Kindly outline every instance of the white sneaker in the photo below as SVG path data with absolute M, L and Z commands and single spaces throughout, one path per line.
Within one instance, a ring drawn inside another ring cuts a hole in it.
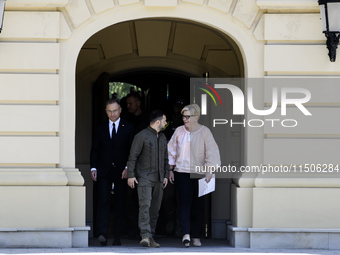
M 190 235 L 189 234 L 185 234 L 182 239 L 182 243 L 184 243 L 185 247 L 189 247 L 190 245 Z
M 193 246 L 200 247 L 202 245 L 199 238 L 192 238 L 193 244 Z

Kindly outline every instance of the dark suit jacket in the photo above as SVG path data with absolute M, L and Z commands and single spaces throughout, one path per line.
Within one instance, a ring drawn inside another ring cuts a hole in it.
M 121 172 L 125 169 L 127 162 L 131 145 L 133 138 L 134 132 L 133 125 L 121 118 L 120 121 L 117 134 L 113 140 L 110 139 L 109 128 L 109 121 L 102 123 L 98 126 L 94 137 L 92 146 L 91 151 L 90 162 L 91 168 L 96 168 L 98 177 L 113 177 L 111 169 L 112 169 L 112 162 L 116 166 L 117 172 L 116 174 L 121 175 Z

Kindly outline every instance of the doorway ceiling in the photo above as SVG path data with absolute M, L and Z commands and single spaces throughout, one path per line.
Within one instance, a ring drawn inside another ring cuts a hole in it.
M 243 64 L 240 52 L 236 44 L 227 36 L 217 31 L 199 24 L 186 22 L 178 20 L 172 20 L 147 19 L 143 20 L 136 20 L 113 25 L 102 30 L 93 35 L 83 46 L 79 54 L 77 65 L 77 74 L 91 74 L 96 75 L 102 72 L 115 73 L 127 72 L 127 70 L 152 69 L 158 68 L 176 70 L 191 76 L 201 77 L 203 73 L 209 72 L 210 77 L 241 77 L 243 73 Z

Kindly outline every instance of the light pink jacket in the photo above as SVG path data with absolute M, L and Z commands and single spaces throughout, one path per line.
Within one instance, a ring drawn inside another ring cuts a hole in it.
M 185 173 L 197 173 L 198 165 L 199 167 L 210 166 L 216 166 L 221 164 L 220 157 L 219 149 L 211 132 L 206 126 L 203 126 L 198 130 L 194 132 L 190 132 L 185 129 L 184 124 L 176 129 L 168 145 L 169 165 L 175 165 L 174 171 Z

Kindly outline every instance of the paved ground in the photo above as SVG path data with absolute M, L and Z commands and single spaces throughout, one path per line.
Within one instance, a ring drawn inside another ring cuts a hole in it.
M 62 248 L 58 249 L 54 248 L 28 249 L 19 248 L 15 249 L 0 249 L 0 254 L 24 254 L 39 255 L 46 254 L 50 255 L 55 254 L 71 255 L 78 254 L 84 254 L 89 255 L 93 254 L 100 255 L 108 255 L 115 254 L 120 255 L 131 254 L 135 254 L 139 255 L 144 253 L 146 254 L 159 255 L 163 254 L 178 255 L 192 255 L 196 254 L 201 255 L 206 255 L 235 254 L 243 255 L 244 254 L 251 254 L 255 255 L 266 254 L 309 255 L 331 255 L 340 254 L 340 250 L 322 250 L 288 249 L 246 249 L 229 247 L 224 240 L 202 240 L 202 247 L 196 247 L 184 248 L 179 238 L 159 237 L 155 240 L 161 244 L 161 248 L 145 248 L 140 246 L 138 240 L 134 240 L 122 239 L 122 246 L 110 246 L 104 247 L 100 246 L 96 240 L 90 240 L 90 246 L 87 248 Z

